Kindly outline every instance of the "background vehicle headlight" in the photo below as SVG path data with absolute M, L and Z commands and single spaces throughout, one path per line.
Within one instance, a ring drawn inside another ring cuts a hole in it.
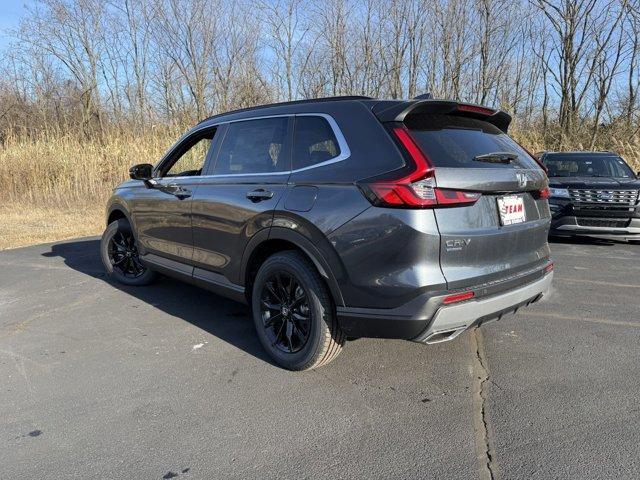
M 567 198 L 567 199 L 571 198 L 568 189 L 558 188 L 550 188 L 551 197 L 560 198 Z

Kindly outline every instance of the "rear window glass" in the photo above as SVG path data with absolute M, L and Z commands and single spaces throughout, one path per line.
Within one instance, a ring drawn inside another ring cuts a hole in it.
M 531 169 L 540 168 L 533 158 L 511 138 L 499 129 L 490 123 L 475 119 L 450 115 L 423 114 L 409 117 L 405 122 L 417 144 L 435 166 L 461 168 L 522 168 Z M 510 153 L 515 154 L 517 158 L 509 163 L 492 163 L 474 160 L 477 156 L 498 152 Z
M 286 137 L 288 120 L 284 118 L 270 118 L 266 119 L 241 121 L 230 124 L 223 141 L 214 171 L 215 175 L 226 174 L 258 174 L 283 171 L 289 168 L 286 155 L 283 149 Z
M 318 164 L 336 157 L 340 154 L 340 149 L 332 129 L 326 119 L 318 116 L 297 116 L 296 121 L 294 135 L 294 146 L 293 169 L 298 169 Z
M 584 157 L 576 156 L 554 156 L 545 158 L 544 162 L 549 171 L 548 173 L 549 177 L 603 177 L 626 178 L 635 178 L 634 173 L 622 158 L 613 156 L 588 156 Z

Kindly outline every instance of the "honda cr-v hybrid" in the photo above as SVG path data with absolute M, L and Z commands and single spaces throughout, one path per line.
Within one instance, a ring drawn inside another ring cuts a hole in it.
M 453 339 L 462 332 L 539 300 L 551 283 L 552 269 L 547 241 L 550 219 L 547 177 L 541 165 L 506 134 L 511 117 L 505 113 L 474 105 L 432 100 L 384 101 L 361 97 L 339 97 L 256 107 L 210 117 L 187 132 L 156 165 L 142 164 L 130 168 L 131 179 L 117 187 L 107 206 L 107 227 L 101 242 L 101 255 L 109 277 L 128 285 L 149 284 L 159 271 L 251 305 L 257 334 L 265 349 L 278 365 L 297 370 L 310 369 L 327 363 L 337 356 L 347 338 L 376 337 L 408 339 L 429 344 Z

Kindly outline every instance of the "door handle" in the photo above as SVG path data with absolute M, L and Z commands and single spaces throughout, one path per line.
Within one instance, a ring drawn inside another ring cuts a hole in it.
M 168 193 L 172 194 L 173 195 L 182 200 L 191 197 L 192 193 L 191 191 L 185 189 L 178 185 L 174 184 L 169 184 L 166 188 Z
M 253 202 L 259 202 L 263 200 L 271 199 L 274 194 L 272 191 L 268 191 L 264 189 L 257 189 L 247 193 L 245 196 Z

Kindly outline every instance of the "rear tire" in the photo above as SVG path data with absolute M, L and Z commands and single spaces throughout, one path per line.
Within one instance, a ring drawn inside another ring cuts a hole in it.
M 300 253 L 293 251 L 287 251 L 272 255 L 261 266 L 256 276 L 252 293 L 252 306 L 254 322 L 259 340 L 272 359 L 279 365 L 290 370 L 309 370 L 328 364 L 340 353 L 345 341 L 345 337 L 339 326 L 329 291 L 314 266 Z
M 107 276 L 124 285 L 139 286 L 148 285 L 156 279 L 157 273 L 142 265 L 138 257 L 137 242 L 130 225 L 126 219 L 118 219 L 108 225 L 103 234 L 100 245 L 101 257 Z

